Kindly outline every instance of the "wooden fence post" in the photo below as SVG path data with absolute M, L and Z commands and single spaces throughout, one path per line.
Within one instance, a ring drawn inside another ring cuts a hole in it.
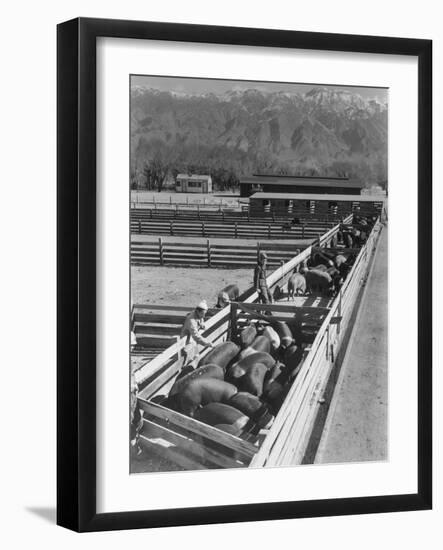
M 152 209 L 153 208 L 149 209 L 150 215 L 151 220 L 153 216 L 152 215 Z
M 306 237 L 305 236 L 305 225 L 303 222 L 302 227 L 302 238 Z
M 141 234 L 142 230 L 141 224 L 141 220 L 139 218 L 138 225 L 138 233 Z
M 162 239 L 163 238 L 159 237 L 159 251 L 160 265 L 162 265 L 164 264 L 163 253 L 163 246 Z
M 257 263 L 258 263 L 260 255 L 260 244 L 261 243 L 257 242 Z
M 248 222 L 250 222 L 250 211 L 248 206 L 247 214 L 248 218 Z
M 230 312 L 230 331 L 231 341 L 235 343 L 238 341 L 238 336 L 237 317 L 238 305 L 235 303 L 231 303 Z
M 235 222 L 235 238 L 239 237 L 238 236 L 238 231 L 237 222 Z
M 200 219 L 200 206 L 201 205 L 197 204 L 197 209 L 198 219 Z
M 268 224 L 268 239 L 271 239 L 271 226 L 272 225 Z
M 211 252 L 210 241 L 211 240 L 207 239 L 207 254 L 208 266 L 210 269 L 211 265 Z
M 170 234 L 172 237 L 173 233 L 173 223 L 171 220 L 170 225 Z
M 205 234 L 205 224 L 203 221 L 201 225 L 202 227 L 202 235 L 204 238 Z
M 223 210 L 221 211 L 222 213 L 222 220 L 224 223 L 225 219 L 225 214 Z

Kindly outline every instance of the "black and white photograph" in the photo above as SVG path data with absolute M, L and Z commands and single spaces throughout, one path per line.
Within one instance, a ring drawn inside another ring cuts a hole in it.
M 131 74 L 129 79 L 130 151 L 128 193 L 130 253 L 130 312 L 128 340 L 130 346 L 129 469 L 131 474 L 389 461 L 388 430 L 388 137 L 389 89 L 341 84 L 251 81 Z

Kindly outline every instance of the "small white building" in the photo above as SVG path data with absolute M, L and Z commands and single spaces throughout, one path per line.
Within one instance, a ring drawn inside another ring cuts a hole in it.
M 212 193 L 212 179 L 210 175 L 200 175 L 178 174 L 176 178 L 176 192 L 191 193 Z

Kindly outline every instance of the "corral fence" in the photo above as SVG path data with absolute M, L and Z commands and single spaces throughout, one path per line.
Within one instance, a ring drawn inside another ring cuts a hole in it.
M 173 382 L 181 367 L 180 354 L 184 339 L 179 339 L 154 359 L 144 365 L 133 374 L 140 385 L 139 405 L 145 413 L 144 424 L 141 433 L 141 444 L 150 451 L 156 452 L 159 437 L 169 442 L 167 447 L 161 446 L 161 457 L 170 451 L 172 460 L 182 465 L 184 469 L 198 469 L 206 466 L 207 461 L 211 462 L 213 467 L 269 467 L 302 464 L 323 399 L 325 389 L 339 361 L 338 357 L 345 347 L 357 306 L 359 297 L 365 282 L 381 228 L 377 222 L 367 242 L 361 249 L 340 293 L 329 308 L 323 312 L 323 320 L 312 344 L 306 351 L 300 370 L 270 428 L 261 430 L 257 444 L 239 438 L 164 407 L 152 399 L 159 392 L 164 394 Z M 232 304 L 213 316 L 208 322 L 204 335 L 215 344 L 226 340 L 232 326 L 233 314 Z M 281 314 L 292 311 L 293 306 L 255 305 L 258 293 L 254 293 L 242 303 L 237 303 L 235 307 L 251 315 L 263 309 L 274 309 Z M 306 259 L 312 251 L 310 247 L 268 277 L 269 286 L 280 283 L 298 264 Z M 325 245 L 335 229 L 322 237 L 321 245 Z M 231 458 L 234 449 L 236 461 Z M 209 350 L 201 350 L 202 356 Z
M 158 240 L 140 241 L 133 239 L 131 243 L 131 265 L 190 266 L 213 268 L 250 268 L 256 265 L 259 252 L 263 251 L 268 254 L 268 267 L 276 267 L 286 262 L 306 247 L 291 243 L 264 243 L 260 242 L 255 245 L 215 244 L 208 239 L 204 242 L 198 243 L 171 242 L 160 237 Z
M 159 208 L 157 209 L 176 207 L 191 207 L 202 206 L 209 209 L 232 208 L 239 208 L 245 204 L 245 200 L 240 200 L 236 197 L 216 198 L 212 196 L 208 198 L 204 197 L 200 199 L 192 196 L 190 201 L 188 196 L 186 201 L 173 200 L 171 195 L 168 200 L 159 200 L 154 197 L 150 200 L 143 200 L 136 197 L 136 201 L 131 198 L 131 208 L 141 209 L 150 208 Z
M 135 373 L 137 383 L 143 388 L 155 379 L 156 388 L 161 381 L 155 378 L 177 361 L 180 355 L 180 351 L 184 344 L 184 339 L 180 339 L 174 343 L 175 334 L 171 334 L 169 339 L 172 344 L 154 358 L 139 366 Z M 132 312 L 140 314 L 133 317 L 132 321 L 139 323 L 170 323 L 176 326 L 182 322 L 184 311 L 176 306 L 161 306 L 162 311 L 157 311 L 157 317 L 153 317 L 154 311 L 146 311 L 146 306 L 139 304 Z M 291 259 L 273 271 L 267 278 L 268 286 L 272 292 L 277 285 L 283 286 L 296 267 L 309 258 L 312 252 L 312 245 L 296 255 L 292 254 Z M 211 315 L 206 324 L 207 328 L 203 336 L 211 339 L 214 344 L 219 343 L 225 336 L 229 321 L 229 308 L 225 307 L 221 311 L 210 310 L 209 315 Z M 252 286 L 239 297 L 240 301 L 250 303 L 258 300 L 258 294 Z M 320 246 L 328 246 L 339 229 L 339 224 L 320 237 Z M 159 341 L 155 343 L 155 347 L 161 347 Z M 350 217 L 344 221 L 349 223 Z M 204 353 L 203 347 L 200 351 Z M 177 330 L 177 326 L 173 328 Z
M 309 239 L 314 238 L 323 233 L 334 225 L 332 222 L 304 222 L 299 225 L 294 225 L 287 228 L 275 223 L 253 224 L 235 222 L 231 223 L 227 222 L 218 223 L 203 221 L 175 221 L 139 220 L 131 223 L 131 234 L 182 236 L 187 237 L 203 237 L 241 239 Z
M 273 210 L 269 212 L 263 212 L 261 216 L 251 216 L 248 206 L 239 210 L 230 210 L 226 209 L 212 210 L 206 208 L 202 208 L 198 205 L 193 205 L 188 208 L 175 206 L 175 208 L 166 208 L 162 209 L 150 208 L 131 208 L 131 222 L 150 220 L 165 220 L 190 221 L 197 220 L 202 221 L 223 222 L 262 223 L 286 223 L 296 217 L 299 217 L 301 221 L 309 222 L 326 221 L 337 223 L 341 219 L 342 215 L 334 214 L 327 212 L 319 214 L 311 213 L 304 211 L 290 213 L 286 212 L 277 212 Z M 347 216 L 351 212 L 346 212 L 343 216 Z
M 372 230 L 367 242 L 361 249 L 347 278 L 314 340 L 308 354 L 304 360 L 302 367 L 260 449 L 251 461 L 250 467 L 283 466 L 302 463 L 308 448 L 314 425 L 331 376 L 338 376 L 341 360 L 349 337 L 356 308 L 357 298 L 362 291 L 369 272 L 369 266 L 374 254 L 382 227 L 378 222 Z

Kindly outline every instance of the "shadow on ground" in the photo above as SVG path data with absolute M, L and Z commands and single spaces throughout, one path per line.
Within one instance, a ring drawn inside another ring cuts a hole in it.
M 56 522 L 56 507 L 27 507 L 26 510 L 31 513 L 53 524 L 57 523 Z

